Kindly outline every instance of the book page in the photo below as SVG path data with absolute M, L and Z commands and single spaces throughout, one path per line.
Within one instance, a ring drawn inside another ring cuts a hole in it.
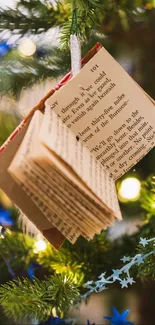
M 114 178 L 116 180 L 142 159 L 155 145 L 155 107 L 153 102 L 136 83 L 111 56 L 103 47 L 82 69 L 78 75 L 73 78 L 50 98 L 47 103 L 58 115 L 61 119 L 80 141 L 88 148 L 90 152 L 102 166 L 106 167 Z
M 62 173 L 68 177 L 73 183 L 77 185 L 87 194 L 94 199 L 94 203 L 98 199 L 98 204 L 100 204 L 105 211 L 105 214 L 108 214 L 108 208 L 113 211 L 113 215 L 119 220 L 121 220 L 121 215 L 115 188 L 115 183 L 107 170 L 98 162 L 96 160 L 94 156 L 90 154 L 89 150 L 83 146 L 81 142 L 77 140 L 73 133 L 70 131 L 57 115 L 55 112 L 48 107 L 46 107 L 44 116 L 43 121 L 39 135 L 40 141 L 61 158 L 65 162 L 72 168 L 72 171 L 68 169 L 67 165 L 63 166 L 62 162 L 57 161 L 57 165 L 59 165 L 59 170 L 62 170 Z M 76 176 L 73 171 L 80 177 L 80 183 Z M 94 193 L 96 195 L 96 199 L 93 194 Z M 109 214 L 109 220 L 110 218 L 110 212 Z M 90 189 L 92 193 L 91 195 Z
M 72 223 L 65 213 L 65 209 L 62 211 L 56 203 L 55 205 L 55 196 L 51 198 L 50 193 L 51 195 L 51 189 L 48 183 L 46 182 L 43 183 L 43 179 L 34 167 L 32 163 L 28 162 L 23 162 L 22 166 L 22 170 L 20 170 L 20 177 L 22 180 L 22 187 L 47 218 L 51 223 L 55 227 L 73 244 L 77 239 L 80 235 L 80 232 L 76 225 Z M 47 177 L 46 174 L 45 181 Z M 22 171 L 22 175 L 21 172 Z
M 39 131 L 42 123 L 43 116 L 41 112 L 37 111 L 34 115 L 22 144 L 19 149 L 9 168 L 9 172 L 16 181 L 20 184 L 22 188 L 33 201 L 41 210 L 48 220 L 70 241 L 74 243 L 81 233 L 83 235 L 88 239 L 92 239 L 95 234 L 99 234 L 102 230 L 113 224 L 114 212 L 109 209 L 94 195 L 82 184 L 84 189 L 80 190 L 78 184 L 82 180 L 76 180 L 70 172 L 67 167 L 69 167 L 58 156 L 51 152 L 41 144 L 38 138 Z
M 76 175 L 73 170 L 69 169 L 67 165 L 62 163 L 62 161 L 55 155 L 47 149 L 43 147 L 41 152 L 37 151 L 37 155 L 34 160 L 36 164 L 40 166 L 40 175 L 46 171 L 46 178 L 45 182 L 49 183 L 50 189 L 53 185 L 53 188 L 55 193 L 56 187 L 54 184 L 57 180 L 59 191 L 59 195 L 63 194 L 63 197 L 66 203 L 66 205 L 63 204 L 62 209 L 63 211 L 69 203 L 72 213 L 76 208 L 76 214 L 71 216 L 71 212 L 67 211 L 69 216 L 70 214 L 72 222 L 74 220 L 77 226 L 78 224 L 78 218 L 81 224 L 87 222 L 86 227 L 92 227 L 92 231 L 96 227 L 98 227 L 99 233 L 104 226 L 109 226 L 113 224 L 114 212 L 106 207 L 106 205 L 99 200 L 86 186 Z M 55 194 L 53 194 L 51 198 L 55 199 Z M 43 178 L 41 182 L 43 183 Z M 59 204 L 60 207 L 60 201 Z
M 74 243 L 77 239 L 79 237 L 80 233 L 77 227 L 70 227 L 68 224 L 68 220 L 65 220 L 64 215 L 62 217 L 58 208 L 54 208 L 54 203 L 50 199 L 51 204 L 50 208 L 47 201 L 46 205 L 43 199 L 43 195 L 42 191 L 38 188 L 39 175 L 36 176 L 30 184 L 29 177 L 32 171 L 31 168 L 31 163 L 30 154 L 34 151 L 36 147 L 39 148 L 39 143 L 37 138 L 42 120 L 43 115 L 39 112 L 35 112 L 23 141 L 8 170 L 9 173 L 27 194 L 30 198 L 39 208 L 43 213 L 46 218 L 50 221 L 52 225 L 58 229 L 70 242 Z M 48 190 L 46 187 L 46 196 L 47 197 Z
M 104 226 L 103 223 L 99 222 L 94 218 L 93 223 L 91 217 L 90 219 L 86 218 L 86 214 L 88 215 L 87 209 L 81 209 L 83 208 L 82 202 L 78 201 L 78 197 L 74 196 L 74 190 L 70 191 L 69 184 L 66 183 L 65 187 L 63 180 L 59 176 L 59 172 L 56 173 L 52 168 L 47 172 L 46 165 L 45 161 L 45 170 L 37 164 L 34 168 L 31 169 L 31 175 L 29 172 L 28 179 L 29 187 L 33 189 L 38 191 L 38 187 L 39 189 L 42 200 L 49 208 L 52 207 L 59 216 L 62 216 L 67 225 L 73 229 L 76 228 L 76 234 L 81 234 L 88 239 L 92 239 L 95 233 L 100 233 Z M 86 210 L 82 212 L 81 210 Z M 90 216 L 92 216 L 92 212 Z

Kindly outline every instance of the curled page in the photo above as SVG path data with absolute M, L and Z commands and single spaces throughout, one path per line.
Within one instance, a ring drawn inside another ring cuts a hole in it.
M 21 145 L 16 154 L 8 170 L 9 173 L 18 184 L 25 192 L 39 209 L 40 209 L 43 214 L 44 219 L 46 219 L 50 222 L 52 226 L 56 227 L 67 239 L 73 243 L 76 241 L 80 234 L 76 226 L 74 227 L 68 225 L 68 221 L 66 217 L 64 212 L 63 216 L 58 207 L 55 203 L 48 195 L 50 190 L 50 186 L 46 183 L 44 187 L 44 183 L 43 181 L 47 177 L 42 178 L 40 171 L 38 172 L 31 156 L 37 147 L 38 151 L 40 146 L 37 136 L 39 132 L 42 120 L 43 115 L 38 110 L 34 115 L 28 128 L 28 130 Z
M 89 195 L 94 198 L 93 194 L 95 194 L 99 204 L 108 212 L 108 208 L 112 211 L 114 216 L 119 220 L 121 220 L 121 214 L 116 193 L 115 183 L 109 172 L 98 162 L 88 149 L 83 146 L 81 142 L 77 140 L 75 136 L 66 126 L 57 115 L 55 112 L 50 109 L 50 107 L 46 107 L 45 113 L 39 136 L 41 142 L 54 152 L 70 166 L 73 170 L 80 178 L 80 179 L 89 189 Z M 69 177 L 73 177 L 73 173 L 71 173 Z M 77 182 L 75 178 L 73 178 L 73 182 Z M 87 187 L 83 191 L 88 192 Z M 78 185 L 82 187 L 82 184 Z M 66 171 L 64 169 L 64 174 Z M 91 189 L 92 195 L 90 192 Z

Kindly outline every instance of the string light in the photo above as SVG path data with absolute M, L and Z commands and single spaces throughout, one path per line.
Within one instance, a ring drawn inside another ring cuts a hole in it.
M 120 186 L 118 194 L 119 198 L 120 201 L 122 202 L 126 200 L 131 201 L 136 201 L 139 197 L 140 195 L 141 185 L 140 181 L 136 178 L 135 177 L 131 177 L 123 180 Z
M 19 51 L 22 56 L 30 57 L 30 56 L 34 55 L 34 54 L 36 51 L 36 46 L 34 42 L 30 39 L 28 38 L 24 38 L 21 42 L 18 48 Z
M 37 240 L 35 244 L 34 253 L 39 253 L 37 252 L 45 251 L 47 246 L 46 241 L 42 239 L 38 239 L 40 240 Z

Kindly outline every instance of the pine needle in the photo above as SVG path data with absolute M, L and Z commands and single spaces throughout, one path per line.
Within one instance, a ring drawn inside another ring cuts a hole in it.
M 77 284 L 76 286 L 72 279 L 63 275 L 52 276 L 44 281 L 36 279 L 31 283 L 28 279 L 19 279 L 16 281 L 11 281 L 5 284 L 0 287 L 0 303 L 3 308 L 6 315 L 10 318 L 12 318 L 16 321 L 20 322 L 25 321 L 29 321 L 35 319 L 42 321 L 46 320 L 52 313 L 52 309 L 56 307 L 57 314 L 60 315 L 62 311 L 66 311 L 74 302 L 77 298 L 79 294 Z

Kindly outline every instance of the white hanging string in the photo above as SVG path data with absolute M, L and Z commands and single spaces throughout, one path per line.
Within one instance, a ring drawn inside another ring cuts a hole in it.
M 81 47 L 80 42 L 77 36 L 78 35 L 72 34 L 71 33 L 70 39 L 70 43 L 71 59 L 71 63 L 72 75 L 75 76 L 80 72 L 81 68 Z

